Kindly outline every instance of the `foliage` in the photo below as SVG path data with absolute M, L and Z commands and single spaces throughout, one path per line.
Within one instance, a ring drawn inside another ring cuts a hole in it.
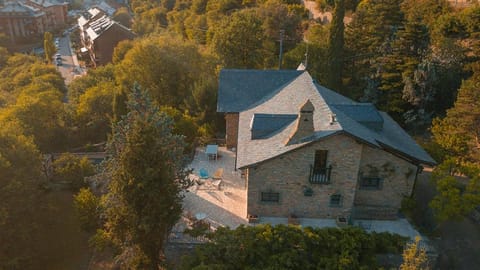
M 428 263 L 425 249 L 419 246 L 420 242 L 420 237 L 416 235 L 415 241 L 408 244 L 406 249 L 403 252 L 403 262 L 401 266 L 400 265 L 400 270 L 425 270 L 430 269 L 427 264 Z
M 184 97 L 189 95 L 191 87 L 198 78 L 203 74 L 211 71 L 209 64 L 202 60 L 202 56 L 195 45 L 172 36 L 153 36 L 137 41 L 133 46 L 125 55 L 124 59 L 115 67 L 115 75 L 117 83 L 122 86 L 122 93 L 115 93 L 119 95 L 132 88 L 135 81 L 136 83 L 148 90 L 152 97 L 157 101 L 159 105 L 166 105 L 176 107 L 183 103 Z
M 82 229 L 88 232 L 93 232 L 99 227 L 100 221 L 101 206 L 100 202 L 100 198 L 93 194 L 89 188 L 81 188 L 78 193 L 74 195 L 74 207 Z
M 46 60 L 49 63 L 51 63 L 54 55 L 55 54 L 57 50 L 55 45 L 54 42 L 52 33 L 48 32 L 45 32 L 44 35 L 44 49 Z
M 480 69 L 468 80 L 463 82 L 461 88 L 459 89 L 457 99 L 453 108 L 449 109 L 445 118 L 441 119 L 437 119 L 433 122 L 432 131 L 435 142 L 445 149 L 450 157 L 456 157 L 463 160 L 480 162 L 479 150 L 480 140 L 480 94 L 478 90 L 480 83 Z
M 434 209 L 436 218 L 440 221 L 453 220 L 462 220 L 466 214 L 469 214 L 476 206 L 480 205 L 480 166 L 476 163 L 471 163 L 459 162 L 459 160 L 454 158 L 448 158 L 441 164 L 436 167 L 432 175 L 432 181 L 436 184 L 437 193 L 430 203 L 430 207 Z M 459 182 L 460 174 L 468 179 L 466 185 Z
M 106 141 L 106 135 L 110 132 L 111 122 L 113 115 L 113 103 L 115 84 L 109 81 L 104 82 L 100 82 L 95 86 L 88 88 L 83 95 L 80 96 L 76 110 L 76 119 L 79 130 L 77 138 L 83 143 L 97 143 Z
M 265 38 L 261 20 L 259 19 L 254 10 L 244 10 L 236 12 L 230 17 L 223 19 L 213 31 L 212 44 L 213 51 L 222 59 L 225 67 L 230 68 L 259 68 L 263 67 L 263 57 L 264 59 L 263 43 Z
M 220 228 L 209 236 L 213 242 L 197 247 L 194 255 L 184 258 L 181 269 L 372 269 L 375 265 L 375 253 L 390 252 L 387 247 L 397 245 L 400 249 L 394 248 L 397 253 L 401 252 L 401 247 L 405 242 L 405 238 L 395 236 L 391 237 L 387 234 L 380 234 L 370 235 L 359 229 L 350 227 L 344 229 L 330 228 L 316 229 L 307 227 L 303 229 L 293 226 L 280 225 L 273 227 L 269 225 L 261 225 L 253 227 L 247 227 L 241 226 L 234 230 L 226 228 Z
M 0 269 L 26 269 L 34 263 L 38 251 L 32 247 L 31 242 L 36 240 L 36 215 L 41 209 L 39 204 L 39 200 L 41 193 L 39 189 L 41 183 L 41 157 L 40 153 L 35 145 L 31 136 L 25 136 L 20 125 L 14 122 L 5 122 L 0 120 L 0 171 L 0 215 L 0 265 Z
M 76 191 L 83 187 L 86 187 L 85 177 L 91 176 L 95 174 L 95 169 L 92 163 L 85 157 L 81 158 L 70 153 L 66 153 L 61 155 L 53 162 L 53 181 L 61 181 L 69 183 L 72 190 Z
M 330 26 L 329 37 L 329 42 L 327 52 L 327 64 L 329 67 L 326 78 L 325 82 L 325 86 L 329 87 L 337 91 L 342 91 L 342 76 L 343 64 L 344 34 L 344 26 L 345 4 L 344 0 L 335 0 L 335 8 L 333 14 L 332 22 Z
M 181 213 L 181 200 L 180 189 L 188 184 L 185 180 L 183 149 L 184 145 L 182 136 L 172 134 L 172 123 L 171 119 L 159 111 L 158 107 L 152 102 L 146 91 L 141 91 L 137 84 L 129 96 L 128 113 L 120 122 L 114 124 L 112 137 L 108 145 L 107 151 L 111 157 L 107 161 L 106 167 L 107 175 L 111 176 L 107 194 L 104 195 L 103 212 L 104 220 L 102 229 L 97 234 L 105 236 L 118 248 L 117 260 L 122 264 L 123 268 L 134 269 L 157 269 L 162 260 L 161 254 L 168 233 L 179 218 Z

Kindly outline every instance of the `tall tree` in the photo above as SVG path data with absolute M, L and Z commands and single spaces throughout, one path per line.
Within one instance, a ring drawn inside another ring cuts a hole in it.
M 225 67 L 232 68 L 262 68 L 264 55 L 263 47 L 263 43 L 265 39 L 264 35 L 264 31 L 262 27 L 263 23 L 258 17 L 254 10 L 249 9 L 236 12 L 231 16 L 223 19 L 218 26 L 210 30 L 213 37 L 211 43 L 213 50 L 220 58 L 223 62 Z
M 44 35 L 44 49 L 46 60 L 49 63 L 51 63 L 54 55 L 57 50 L 55 45 L 54 42 L 52 33 L 48 32 L 45 32 Z
M 114 124 L 112 137 L 107 148 L 110 157 L 105 168 L 111 176 L 107 194 L 105 195 L 104 214 L 105 220 L 102 233 L 120 250 L 117 258 L 127 269 L 157 269 L 161 263 L 163 247 L 168 233 L 179 218 L 182 210 L 180 192 L 185 174 L 183 152 L 184 144 L 182 136 L 172 134 L 172 121 L 165 114 L 160 112 L 147 93 L 135 85 L 128 101 L 128 114 L 119 122 Z
M 448 152 L 450 157 L 456 157 L 464 161 L 480 162 L 480 91 L 477 90 L 480 83 L 480 64 L 477 64 L 477 69 L 473 76 L 468 80 L 464 81 L 458 93 L 454 107 L 448 110 L 445 118 L 441 119 L 436 119 L 433 124 L 432 129 L 434 140 Z
M 341 91 L 342 87 L 342 75 L 344 56 L 344 31 L 345 27 L 343 22 L 345 13 L 345 5 L 344 0 L 335 0 L 335 7 L 329 34 L 329 42 L 327 54 L 327 64 L 329 68 L 326 78 L 325 85 L 337 91 Z

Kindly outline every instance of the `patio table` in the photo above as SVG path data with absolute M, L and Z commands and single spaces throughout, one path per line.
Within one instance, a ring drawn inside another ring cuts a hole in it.
M 218 154 L 218 145 L 208 145 L 206 146 L 206 150 L 205 152 L 207 156 L 209 159 L 212 158 L 215 160 L 217 160 Z

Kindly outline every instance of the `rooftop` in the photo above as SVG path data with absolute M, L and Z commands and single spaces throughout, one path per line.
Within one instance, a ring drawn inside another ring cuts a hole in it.
M 331 135 L 341 133 L 348 134 L 373 147 L 382 149 L 399 155 L 415 164 L 435 164 L 435 162 L 399 125 L 384 112 L 378 111 L 372 104 L 356 102 L 316 83 L 308 72 L 299 70 L 230 70 L 226 69 L 221 71 L 217 108 L 219 112 L 239 112 L 238 149 L 237 169 L 253 165 L 275 157 Z M 300 108 L 309 99 L 314 107 L 313 119 L 314 131 L 311 135 L 286 144 L 296 127 L 296 121 L 285 121 L 286 117 L 276 117 L 280 115 L 298 115 Z M 266 130 L 259 131 L 258 125 Z M 267 115 L 271 116 L 269 120 L 265 120 Z

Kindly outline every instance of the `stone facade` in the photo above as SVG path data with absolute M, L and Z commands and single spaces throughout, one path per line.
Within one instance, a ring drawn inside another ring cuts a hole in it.
M 381 181 L 379 189 L 369 189 L 361 188 L 359 183 L 354 201 L 355 207 L 355 218 L 364 218 L 387 219 L 395 215 L 400 207 L 402 199 L 406 196 L 410 196 L 414 183 L 418 167 L 390 153 L 364 145 L 361 158 L 361 162 L 359 174 L 359 179 L 363 177 L 379 177 Z
M 247 213 L 252 215 L 282 217 L 288 216 L 293 214 L 299 217 L 318 218 L 333 218 L 339 216 L 349 216 L 354 202 L 362 146 L 349 136 L 341 135 L 335 135 L 313 143 L 257 165 L 248 169 L 248 198 Z M 314 164 L 315 150 L 328 150 L 327 164 L 332 166 L 330 184 L 309 184 L 310 166 Z M 261 202 L 261 192 L 271 192 L 279 192 L 280 198 L 278 203 Z M 330 197 L 334 194 L 341 194 L 341 206 L 330 206 Z M 304 189 L 310 187 L 313 191 L 313 196 L 304 196 Z
M 337 134 L 248 168 L 247 177 L 248 186 L 247 211 L 248 215 L 283 217 L 293 215 L 305 218 L 334 218 L 340 216 L 350 217 L 356 209 L 364 210 L 372 208 L 376 211 L 363 211 L 367 213 L 373 213 L 371 217 L 362 216 L 362 218 L 376 218 L 378 213 L 388 213 L 383 215 L 386 218 L 394 218 L 400 206 L 403 196 L 410 195 L 415 177 L 416 167 L 406 161 L 384 151 L 367 146 L 347 135 Z M 310 166 L 314 164 L 315 150 L 327 150 L 327 165 L 332 167 L 330 184 L 313 184 L 309 183 Z M 361 176 L 371 176 L 377 167 L 377 175 L 383 178 L 381 190 L 365 190 L 360 188 L 359 180 Z M 279 202 L 261 202 L 261 192 L 279 192 Z M 341 195 L 341 206 L 330 206 L 330 197 L 335 194 Z M 310 188 L 314 193 L 310 196 L 306 196 L 304 192 L 306 188 Z
M 226 147 L 230 149 L 231 148 L 237 147 L 238 135 L 239 113 L 227 113 L 225 114 L 226 126 Z

